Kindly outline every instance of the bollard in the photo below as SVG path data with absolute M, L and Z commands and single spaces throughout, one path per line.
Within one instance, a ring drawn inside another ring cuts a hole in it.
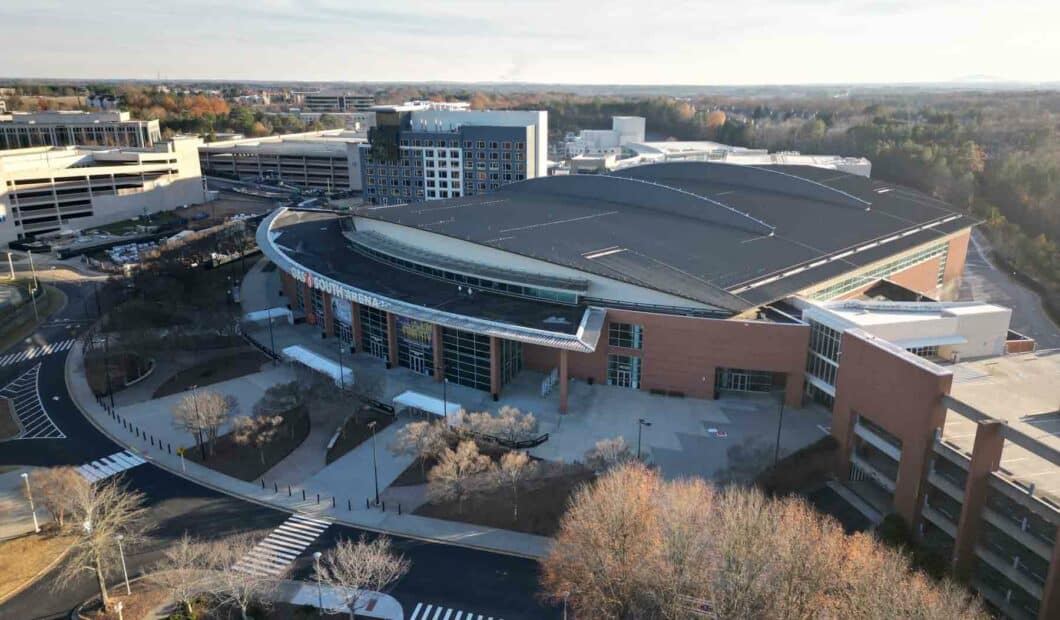
M 402 513 L 402 510 L 401 505 L 399 502 L 397 509 L 397 510 L 399 517 Z
M 265 487 L 265 482 L 263 477 L 261 480 L 261 485 L 264 490 Z
M 336 499 L 333 495 L 332 500 L 332 507 L 335 508 L 336 506 Z
M 304 501 L 306 500 L 306 496 L 305 489 L 302 489 L 302 500 Z
M 366 498 L 366 509 L 370 509 L 370 498 Z
M 167 452 L 170 454 L 172 454 L 172 448 L 171 443 L 167 442 Z
M 385 501 L 383 502 L 381 502 L 381 509 L 384 513 L 386 510 L 385 505 Z
M 292 490 L 290 485 L 288 485 L 288 493 L 289 497 L 292 496 Z
M 349 497 L 347 501 L 348 505 L 348 511 L 352 511 L 352 500 L 350 500 Z
M 317 496 L 316 503 L 319 504 L 320 502 L 320 495 L 318 492 L 316 498 Z
M 150 437 L 150 443 L 153 448 L 154 446 L 154 439 L 152 434 Z

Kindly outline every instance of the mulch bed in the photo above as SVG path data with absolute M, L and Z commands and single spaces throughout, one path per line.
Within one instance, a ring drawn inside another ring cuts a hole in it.
M 138 619 L 148 617 L 148 613 L 164 604 L 168 598 L 168 593 L 161 587 L 142 579 L 137 579 L 130 582 L 132 595 L 126 595 L 123 582 L 109 584 L 108 591 L 112 606 L 120 600 L 123 604 L 122 617 L 128 619 Z M 79 614 L 81 618 L 93 620 L 118 620 L 119 616 L 116 611 L 104 612 L 97 597 L 82 609 Z
M 363 443 L 371 440 L 372 431 L 367 425 L 374 420 L 377 424 L 375 430 L 376 434 L 380 433 L 395 420 L 394 416 L 385 413 L 368 406 L 363 406 L 358 414 L 352 416 L 345 422 L 343 430 L 338 439 L 326 455 L 326 463 L 331 463 Z M 378 448 L 382 450 L 386 449 L 385 445 Z
M 558 530 L 561 517 L 565 513 L 569 499 L 576 489 L 582 485 L 595 479 L 595 473 L 584 467 L 566 466 L 556 474 L 530 481 L 519 493 L 519 519 L 514 521 L 511 489 L 506 487 L 475 494 L 464 501 L 462 513 L 456 500 L 424 504 L 413 512 L 418 515 L 516 531 L 545 536 L 554 536 Z
M 286 420 L 278 437 L 264 447 L 264 465 L 258 448 L 236 444 L 231 434 L 224 434 L 216 440 L 213 454 L 204 461 L 201 457 L 201 450 L 196 446 L 185 448 L 185 458 L 204 465 L 221 473 L 246 481 L 256 480 L 296 449 L 308 436 L 310 429 L 310 423 L 308 415 L 304 408 L 299 408 L 293 413 L 285 414 Z
M 202 387 L 260 372 L 262 365 L 270 359 L 256 349 L 248 348 L 246 351 L 225 356 L 206 361 L 179 372 L 157 388 L 151 398 L 155 399 L 185 391 L 191 385 Z

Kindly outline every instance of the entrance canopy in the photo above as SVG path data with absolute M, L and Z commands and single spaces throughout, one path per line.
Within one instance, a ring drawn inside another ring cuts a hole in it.
M 462 406 L 458 403 L 450 401 L 445 401 L 410 390 L 402 393 L 395 397 L 392 401 L 396 410 L 407 408 L 417 409 L 441 417 L 447 417 L 455 414 L 462 410 Z
M 281 318 L 285 318 L 290 325 L 294 323 L 292 310 L 282 306 L 258 311 L 249 312 L 244 316 L 245 320 L 252 322 L 263 321 Z
M 283 348 L 282 353 L 286 359 L 302 364 L 314 370 L 322 373 L 332 378 L 336 384 L 341 384 L 349 387 L 353 385 L 354 379 L 352 369 L 339 365 L 328 358 L 320 355 L 300 345 L 293 345 Z

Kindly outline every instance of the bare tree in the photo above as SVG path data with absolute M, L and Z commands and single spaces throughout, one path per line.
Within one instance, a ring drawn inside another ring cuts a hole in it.
M 268 608 L 270 601 L 263 595 L 276 587 L 277 583 L 286 577 L 287 569 L 272 575 L 262 574 L 247 567 L 240 566 L 239 562 L 253 550 L 259 541 L 250 535 L 240 535 L 219 541 L 212 546 L 212 552 L 219 561 L 221 570 L 216 574 L 209 591 L 219 605 L 230 604 L 239 608 L 242 620 L 248 620 L 248 609 L 253 602 Z
M 355 543 L 347 539 L 340 540 L 334 548 L 326 552 L 317 567 L 317 579 L 333 588 L 334 593 L 342 600 L 344 608 L 328 610 L 334 612 L 348 611 L 352 620 L 364 605 L 363 601 L 374 592 L 383 591 L 404 576 L 409 571 L 410 561 L 392 550 L 389 537 L 381 536 L 370 542 L 364 535 Z
M 428 474 L 428 495 L 432 501 L 454 499 L 458 500 L 458 511 L 462 513 L 463 503 L 473 490 L 482 485 L 486 478 L 483 474 L 487 474 L 494 465 L 488 456 L 480 454 L 474 441 L 466 440 L 460 442 L 455 450 L 447 448 L 441 453 L 439 462 Z
M 986 618 L 980 603 L 951 582 L 936 583 L 911 568 L 906 556 L 884 547 L 870 535 L 846 536 L 837 522 L 816 512 L 799 498 L 771 499 L 756 490 L 733 486 L 717 491 L 702 480 L 663 481 L 659 475 L 636 462 L 612 468 L 592 485 L 576 492 L 549 555 L 542 563 L 544 589 L 553 597 L 568 600 L 580 617 L 673 619 L 695 617 L 707 607 L 719 618 L 767 618 L 790 619 L 833 618 Z
M 255 417 L 239 416 L 233 422 L 233 439 L 237 444 L 250 446 L 258 449 L 261 464 L 265 466 L 264 447 L 274 440 L 280 433 L 285 419 L 279 415 L 274 416 L 259 416 Z
M 157 563 L 147 579 L 163 588 L 182 606 L 185 617 L 195 617 L 196 611 L 193 606 L 196 597 L 202 593 L 210 591 L 216 577 L 214 570 L 217 566 L 216 546 L 196 541 L 186 531 L 180 539 L 164 551 L 162 560 Z
M 64 466 L 34 470 L 30 475 L 30 480 L 38 502 L 50 513 L 57 523 L 60 529 L 64 529 L 66 525 L 65 519 L 67 515 L 72 513 L 75 507 L 75 500 L 84 493 L 84 487 L 89 485 L 88 481 L 72 467 Z
M 593 448 L 589 449 L 584 456 L 586 465 L 598 473 L 602 472 L 616 465 L 628 462 L 634 459 L 632 451 L 622 436 L 609 439 L 603 439 L 596 442 Z
M 261 398 L 254 406 L 253 413 L 258 416 L 283 415 L 305 403 L 305 395 L 300 385 L 297 381 L 286 382 L 268 387 Z
M 487 412 L 458 413 L 455 425 L 473 433 L 484 435 L 509 442 L 517 442 L 532 439 L 538 431 L 538 423 L 535 416 L 531 413 L 524 413 L 515 407 L 503 406 L 496 416 Z
M 426 461 L 438 457 L 449 445 L 450 432 L 443 421 L 418 421 L 406 425 L 397 431 L 394 441 L 387 447 L 393 454 L 405 454 L 414 456 L 420 460 L 421 474 L 426 478 Z
M 106 583 L 107 578 L 118 567 L 118 535 L 123 537 L 123 545 L 127 548 L 142 542 L 145 538 L 148 527 L 144 502 L 145 496 L 139 492 L 126 489 L 117 476 L 79 488 L 74 499 L 70 516 L 79 526 L 73 529 L 79 535 L 71 549 L 69 559 L 63 565 L 58 578 L 60 584 L 69 585 L 86 572 L 95 576 L 103 606 L 109 610 L 110 604 Z
M 511 489 L 513 501 L 513 521 L 518 521 L 519 495 L 519 489 L 526 481 L 537 473 L 538 463 L 532 460 L 526 452 L 512 451 L 504 454 L 501 458 L 495 474 L 498 481 Z
M 229 419 L 235 408 L 234 400 L 216 392 L 203 390 L 194 390 L 181 398 L 171 409 L 175 427 L 190 433 L 201 443 L 205 443 L 207 453 L 212 456 L 214 444 L 220 429 Z

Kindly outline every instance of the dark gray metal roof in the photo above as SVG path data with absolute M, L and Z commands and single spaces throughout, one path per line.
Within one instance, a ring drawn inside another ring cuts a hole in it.
M 801 166 L 740 166 L 720 163 L 682 162 L 632 167 L 610 175 L 556 176 L 509 184 L 487 195 L 360 210 L 358 215 L 414 227 L 624 281 L 738 312 L 780 298 L 852 269 L 942 237 L 973 223 L 938 200 L 912 190 L 837 171 Z

